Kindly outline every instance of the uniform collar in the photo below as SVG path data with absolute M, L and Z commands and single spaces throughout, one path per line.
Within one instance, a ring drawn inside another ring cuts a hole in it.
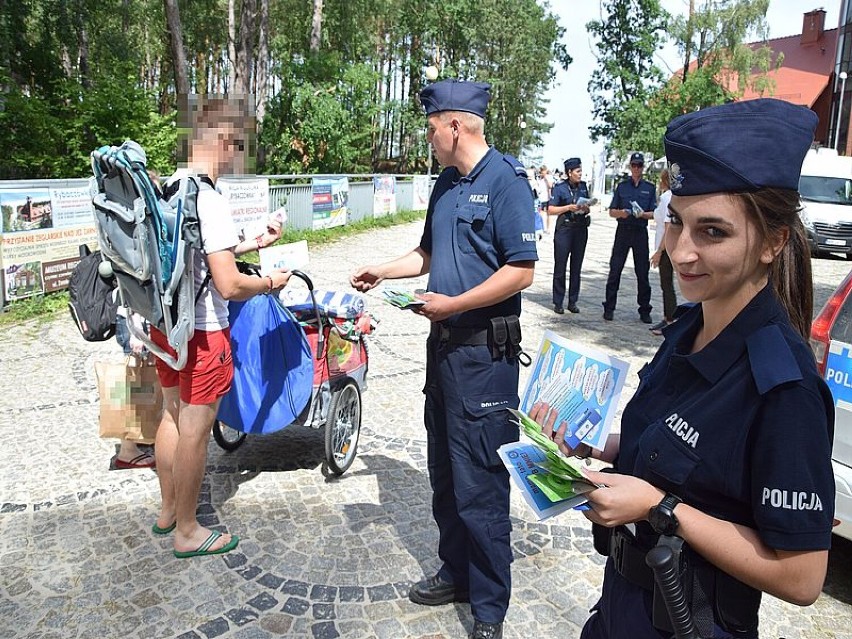
M 488 150 L 485 154 L 469 173 L 465 176 L 461 176 L 457 168 L 456 170 L 456 178 L 453 182 L 457 183 L 463 181 L 474 181 L 478 174 L 482 172 L 487 165 L 491 162 L 498 152 L 496 150 L 493 146 L 489 146 Z
M 710 383 L 716 383 L 724 374 L 742 355 L 746 351 L 748 338 L 757 330 L 774 320 L 782 320 L 786 314 L 770 283 L 761 290 L 720 334 L 703 349 L 697 353 L 689 354 L 696 335 L 703 324 L 703 318 L 700 304 L 691 309 L 679 320 L 663 330 L 667 340 L 675 340 L 675 356 L 681 358 L 690 364 Z

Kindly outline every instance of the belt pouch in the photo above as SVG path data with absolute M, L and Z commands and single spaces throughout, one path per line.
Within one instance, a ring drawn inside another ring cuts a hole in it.
M 501 359 L 506 353 L 506 349 L 508 341 L 508 329 L 505 317 L 495 317 L 490 319 L 491 333 L 491 338 L 490 342 L 492 355 L 492 359 Z
M 599 524 L 593 523 L 592 527 L 593 545 L 596 551 L 601 555 L 606 556 L 610 556 L 610 548 L 612 532 L 613 529 L 603 526 Z
M 505 317 L 508 333 L 507 358 L 512 359 L 518 358 L 523 351 L 520 345 L 522 337 L 520 322 L 518 316 L 514 315 Z

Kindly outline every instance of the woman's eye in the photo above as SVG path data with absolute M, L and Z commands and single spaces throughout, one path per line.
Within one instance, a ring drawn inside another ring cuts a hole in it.
M 704 230 L 709 236 L 715 239 L 726 237 L 727 234 L 722 230 L 717 227 L 709 227 Z

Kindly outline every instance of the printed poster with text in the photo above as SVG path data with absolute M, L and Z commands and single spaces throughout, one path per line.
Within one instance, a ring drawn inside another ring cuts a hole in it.
M 349 185 L 347 177 L 331 177 L 327 178 L 312 178 L 312 226 L 314 230 L 346 225 L 347 215 L 349 193 Z
M 427 210 L 430 193 L 430 186 L 431 178 L 428 176 L 414 176 L 412 181 L 413 191 L 413 195 L 412 210 L 416 211 Z
M 79 261 L 79 244 L 88 244 L 93 250 L 97 248 L 97 238 L 89 189 L 85 184 L 63 187 L 39 187 L 0 189 L 0 263 L 3 275 L 2 297 L 5 302 L 66 288 L 72 271 Z
M 378 217 L 395 213 L 397 209 L 396 194 L 396 180 L 395 176 L 389 175 L 373 176 L 374 191 L 373 210 L 374 217 Z
M 269 180 L 265 178 L 249 179 L 221 178 L 217 180 L 216 187 L 224 196 L 228 200 L 232 217 L 235 226 L 241 239 L 253 238 L 261 234 L 265 231 L 267 219 L 269 215 Z
M 521 410 L 528 415 L 536 401 L 544 401 L 557 412 L 556 425 L 567 424 L 565 442 L 574 449 L 581 442 L 599 450 L 604 449 L 629 367 L 627 362 L 582 344 L 568 340 L 551 331 L 545 331 L 529 380 L 521 401 Z

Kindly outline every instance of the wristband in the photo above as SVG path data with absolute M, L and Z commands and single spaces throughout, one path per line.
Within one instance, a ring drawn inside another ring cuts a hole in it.
M 274 287 L 273 282 L 273 281 L 270 275 L 266 275 L 268 276 L 265 276 L 268 281 L 268 292 L 272 292 Z
M 260 249 L 264 248 L 263 237 L 263 233 L 255 238 L 257 245 L 257 249 L 260 250 Z

